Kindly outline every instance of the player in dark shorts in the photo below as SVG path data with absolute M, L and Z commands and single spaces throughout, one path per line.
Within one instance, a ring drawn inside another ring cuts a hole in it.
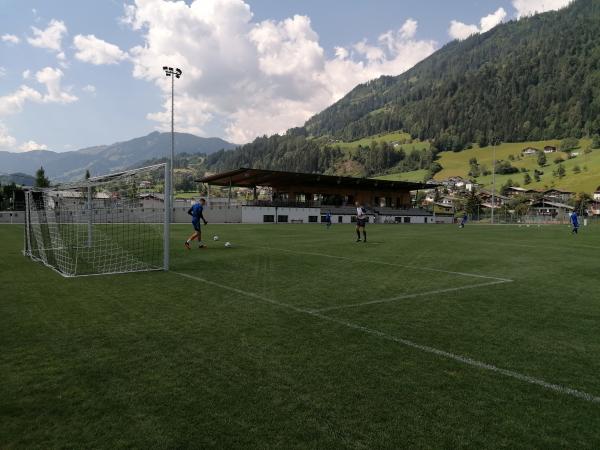
M 356 242 L 361 242 L 361 235 L 360 233 L 362 229 L 363 240 L 366 244 L 367 240 L 367 236 L 365 226 L 368 221 L 368 217 L 365 208 L 358 202 L 355 203 L 357 210 L 357 223 L 356 228 L 357 238 Z
M 578 234 L 579 225 L 579 221 L 577 213 L 574 210 L 573 212 L 570 216 L 570 221 L 572 225 L 572 234 Z
M 205 199 L 201 198 L 199 202 L 195 204 L 188 210 L 188 214 L 192 216 L 192 224 L 194 229 L 194 233 L 187 239 L 184 245 L 189 251 L 190 247 L 190 242 L 197 239 L 199 244 L 199 248 L 203 248 L 205 246 L 201 239 L 201 230 L 200 221 L 202 220 L 206 226 L 207 222 L 203 215 L 203 210 L 206 203 Z
M 331 211 L 328 211 L 325 216 L 325 218 L 326 228 L 328 229 L 330 228 L 332 224 Z

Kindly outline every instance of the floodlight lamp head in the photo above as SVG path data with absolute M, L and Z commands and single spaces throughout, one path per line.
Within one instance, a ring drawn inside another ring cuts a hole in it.
M 167 71 L 168 67 L 167 66 L 163 66 L 163 70 Z
M 177 77 L 181 76 L 182 74 L 182 73 L 181 69 L 177 68 L 176 71 Z

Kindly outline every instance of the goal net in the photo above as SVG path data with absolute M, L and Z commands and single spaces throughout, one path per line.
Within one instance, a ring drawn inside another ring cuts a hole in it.
M 68 277 L 74 276 L 107 274 L 168 269 L 170 192 L 167 163 L 89 179 L 85 181 L 41 189 L 33 189 L 26 192 L 25 254 Z

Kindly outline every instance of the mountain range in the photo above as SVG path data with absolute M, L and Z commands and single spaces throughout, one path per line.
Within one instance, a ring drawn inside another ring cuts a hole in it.
M 87 169 L 93 176 L 126 169 L 143 161 L 164 156 L 170 154 L 171 142 L 171 133 L 165 133 L 153 132 L 146 136 L 108 145 L 103 145 L 60 153 L 46 150 L 39 150 L 21 153 L 13 153 L 0 151 L 0 174 L 22 173 L 33 174 L 43 166 L 47 176 L 53 181 L 68 181 L 84 177 Z M 210 154 L 222 149 L 233 149 L 235 145 L 219 138 L 204 138 L 185 133 L 175 133 L 175 147 L 177 153 L 197 153 Z

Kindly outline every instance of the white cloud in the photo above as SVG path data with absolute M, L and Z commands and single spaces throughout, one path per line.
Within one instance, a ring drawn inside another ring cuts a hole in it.
M 96 90 L 95 86 L 89 84 L 85 86 L 81 89 L 85 92 L 93 94 L 97 91 Z
M 20 42 L 20 38 L 18 36 L 11 34 L 5 34 L 0 37 L 0 38 L 2 41 L 10 44 L 17 44 Z
M 15 114 L 21 111 L 26 101 L 39 102 L 43 102 L 43 95 L 36 90 L 24 85 L 22 85 L 19 89 L 7 95 L 0 97 L 0 116 Z
M 406 39 L 409 39 L 414 37 L 416 33 L 418 26 L 418 24 L 416 20 L 412 19 L 407 19 L 403 25 L 400 30 L 401 32 L 401 36 Z
M 571 3 L 573 0 L 513 0 L 512 2 L 513 6 L 516 10 L 518 18 L 548 11 L 561 9 Z
M 37 90 L 25 85 L 20 86 L 17 90 L 7 95 L 0 97 L 0 117 L 19 113 L 23 108 L 26 102 L 43 103 L 70 103 L 76 101 L 77 97 L 62 89 L 61 84 L 63 73 L 60 69 L 55 69 L 50 67 L 46 67 L 35 74 L 35 79 L 46 87 L 46 93 L 44 94 Z
M 48 146 L 43 144 L 39 144 L 32 140 L 31 140 L 24 143 L 18 147 L 19 152 L 24 152 L 36 150 L 47 150 Z
M 76 35 L 73 42 L 77 50 L 75 57 L 80 60 L 86 62 L 96 65 L 107 64 L 115 64 L 127 58 L 127 54 L 122 51 L 118 46 L 97 38 L 93 35 Z
M 0 121 L 0 150 L 13 150 L 16 144 L 16 139 L 10 135 L 5 125 Z
M 462 22 L 454 20 L 451 21 L 450 27 L 448 32 L 451 38 L 461 40 L 463 40 L 475 34 L 487 32 L 502 22 L 506 18 L 507 14 L 505 10 L 501 7 L 494 12 L 480 19 L 480 24 L 479 26 L 472 24 L 466 24 Z
M 31 27 L 34 35 L 34 37 L 28 37 L 27 40 L 32 46 L 51 50 L 60 53 L 62 50 L 62 38 L 68 32 L 64 22 L 52 19 L 46 29 L 42 30 L 35 27 Z
M 44 84 L 47 90 L 47 93 L 44 97 L 43 101 L 49 103 L 70 103 L 76 101 L 77 97 L 61 89 L 61 80 L 63 76 L 63 72 L 59 69 L 55 69 L 50 67 L 46 67 L 36 73 L 36 79 L 39 83 Z
M 400 74 L 433 52 L 438 45 L 433 41 L 415 40 L 418 23 L 410 18 L 397 30 L 384 33 L 374 45 L 365 40 L 346 47 L 335 47 L 335 57 L 328 58 L 308 17 L 299 15 L 279 21 L 254 22 L 250 6 L 241 0 L 196 0 L 189 4 L 159 0 L 137 0 L 135 4 L 126 6 L 124 22 L 143 33 L 144 43 L 130 50 L 134 77 L 154 82 L 162 90 L 164 97 L 164 111 L 149 114 L 147 118 L 159 122 L 161 130 L 170 127 L 170 82 L 161 70 L 162 64 L 181 68 L 184 76 L 176 81 L 176 121 L 178 130 L 201 133 L 210 125 L 224 127 L 227 138 L 238 143 L 246 142 L 259 135 L 285 131 L 289 127 L 301 125 L 309 117 L 337 100 L 357 84 L 379 76 Z
M 4 78 L 2 77 L 6 76 L 7 71 L 6 70 L 4 67 L 0 66 L 0 78 Z
M 24 71 L 23 71 L 22 75 L 23 79 L 27 80 L 28 79 L 29 79 L 31 75 L 31 71 L 28 69 Z
M 450 27 L 448 32 L 450 37 L 453 39 L 464 40 L 471 36 L 480 32 L 480 31 L 477 25 L 469 25 L 459 21 L 451 20 Z
M 505 10 L 501 7 L 494 12 L 480 19 L 480 28 L 482 33 L 486 32 L 497 26 L 499 24 L 506 18 L 507 14 Z

